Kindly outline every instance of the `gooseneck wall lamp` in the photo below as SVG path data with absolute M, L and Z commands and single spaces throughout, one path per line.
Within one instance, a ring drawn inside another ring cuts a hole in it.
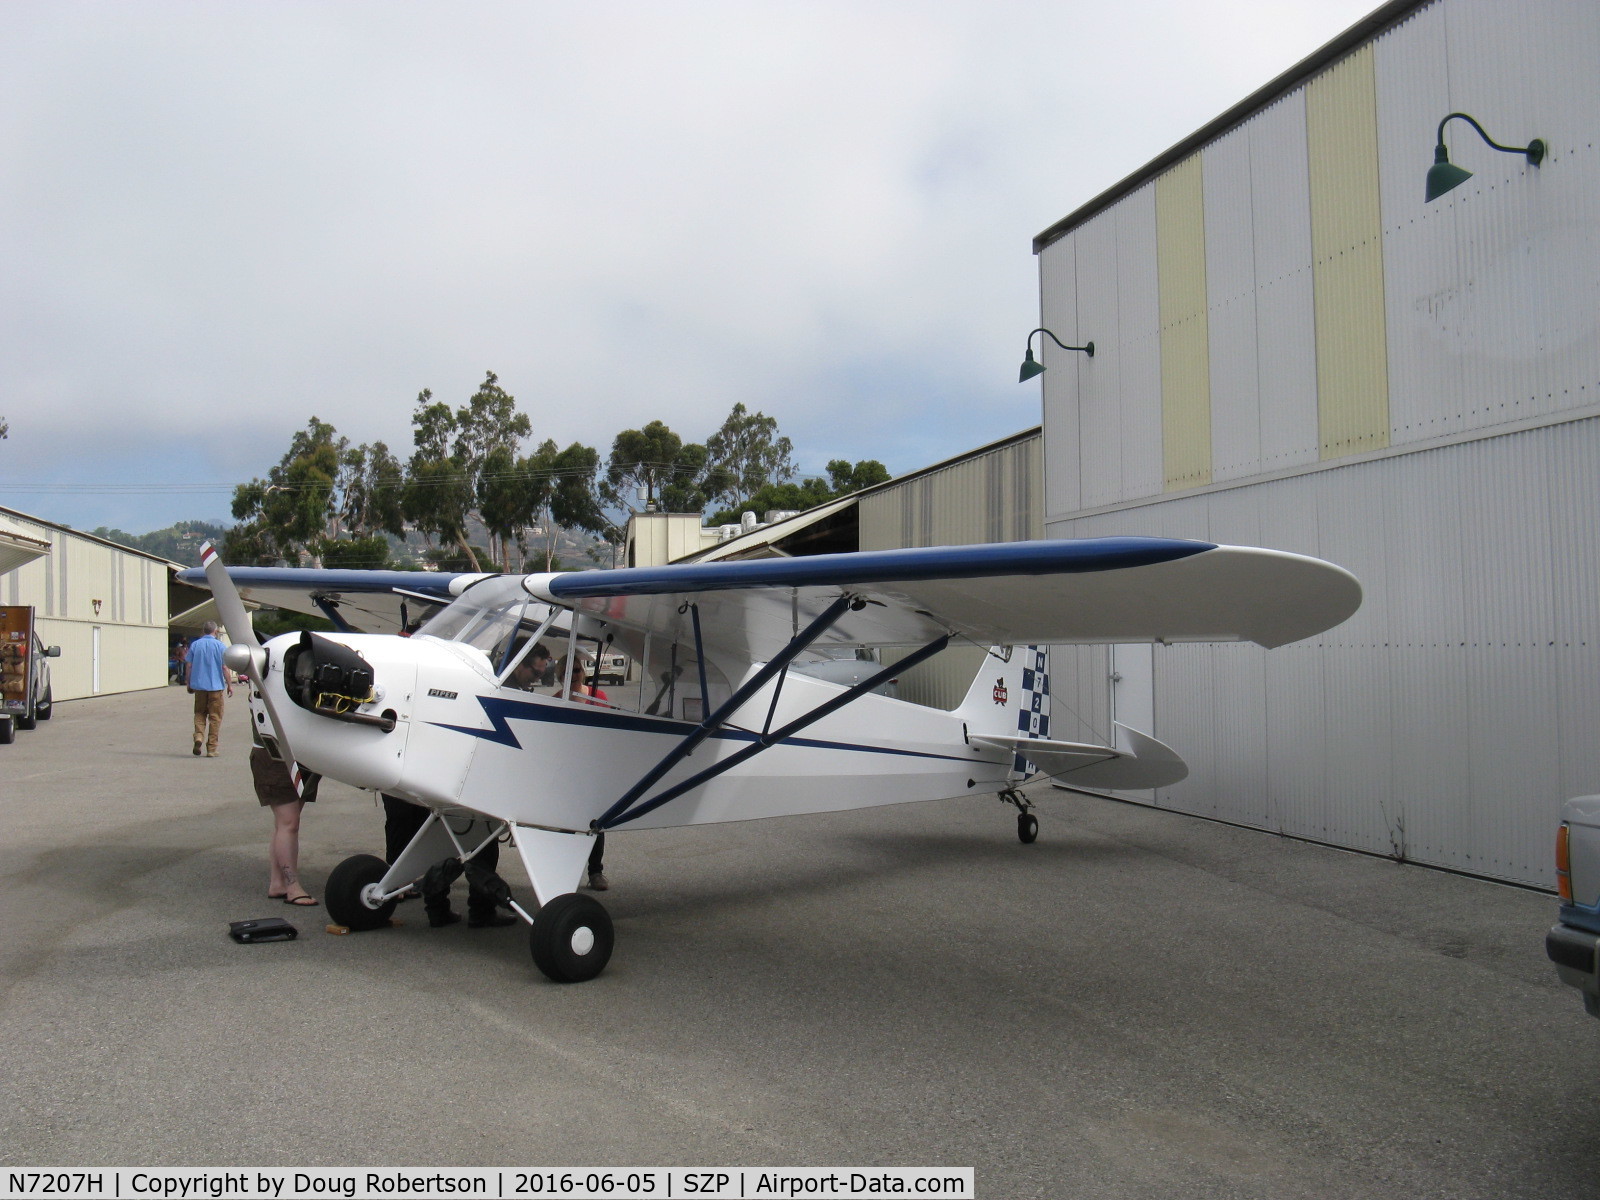
M 1041 327 L 1031 332 L 1028 338 L 1025 358 L 1020 370 L 1019 382 L 1024 382 L 1044 372 L 1047 368 L 1035 359 L 1032 347 L 1033 338 L 1040 333 L 1044 333 L 1061 348 L 1065 350 L 1083 352 L 1090 358 L 1094 357 L 1095 349 L 1092 340 L 1083 346 L 1068 346 L 1047 329 Z
M 1546 153 L 1546 144 L 1540 139 L 1534 139 L 1525 147 L 1511 147 L 1502 145 L 1492 140 L 1477 121 L 1467 113 L 1450 113 L 1440 122 L 1436 139 L 1435 160 L 1427 174 L 1426 187 L 1426 202 L 1430 202 L 1469 179 L 1472 173 L 1451 163 L 1444 140 L 1444 127 L 1452 119 L 1462 119 L 1469 123 L 1489 146 L 1501 152 L 1523 154 L 1531 165 L 1538 167 Z

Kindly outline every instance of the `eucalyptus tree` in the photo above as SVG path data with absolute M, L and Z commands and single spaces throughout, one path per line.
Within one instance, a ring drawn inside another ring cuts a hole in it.
M 556 533 L 559 528 L 579 529 L 596 534 L 613 543 L 621 539 L 617 526 L 606 516 L 600 479 L 601 456 L 595 448 L 575 442 L 561 450 L 553 439 L 546 439 L 525 462 L 529 475 L 543 482 L 542 524 L 544 535 L 544 570 L 553 569 Z
M 474 502 L 472 479 L 451 453 L 456 434 L 456 413 L 446 402 L 434 400 L 431 389 L 424 389 L 418 396 L 412 417 L 414 450 L 408 462 L 402 498 L 403 517 L 433 546 L 435 540 L 457 546 L 476 570 L 481 569 L 466 538 L 467 521 Z
M 720 485 L 709 472 L 709 454 L 705 445 L 687 442 L 658 419 L 639 429 L 624 430 L 614 438 L 605 476 L 597 491 L 602 502 L 613 510 L 635 509 L 636 492 L 642 492 L 643 508 L 671 512 L 701 512 Z
M 796 469 L 792 458 L 793 446 L 790 438 L 778 435 L 778 421 L 759 412 L 750 413 L 743 403 L 736 403 L 721 427 L 706 441 L 713 487 L 709 499 L 723 499 L 736 508 L 763 486 L 785 483 L 796 475 Z
M 341 462 L 339 515 L 344 529 L 353 536 L 364 537 L 380 532 L 403 538 L 405 531 L 405 519 L 402 506 L 405 482 L 405 469 L 382 440 L 346 449 Z
M 313 416 L 305 429 L 295 434 L 287 451 L 265 478 L 236 486 L 231 506 L 232 515 L 239 523 L 224 545 L 225 560 L 232 562 L 254 562 L 297 559 L 301 552 L 313 553 L 316 542 L 329 536 L 336 511 L 336 497 L 341 466 L 347 443 L 331 425 Z
M 517 410 L 516 399 L 500 386 L 496 374 L 490 370 L 473 395 L 458 410 L 433 399 L 431 391 L 420 393 L 413 417 L 415 451 L 411 460 L 404 502 L 404 513 L 420 531 L 456 545 L 476 571 L 482 567 L 466 536 L 469 524 L 475 517 L 501 539 L 527 526 L 511 509 L 512 489 L 502 485 L 514 467 L 517 448 L 532 430 L 529 418 Z M 487 520 L 481 509 L 487 500 L 494 516 Z

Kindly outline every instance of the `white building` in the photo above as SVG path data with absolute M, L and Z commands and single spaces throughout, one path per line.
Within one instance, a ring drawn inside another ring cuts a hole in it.
M 1038 237 L 1042 324 L 1071 346 L 1094 341 L 1093 358 L 1043 342 L 1045 535 L 1149 534 L 1268 546 L 1326 557 L 1355 571 L 1367 590 L 1362 612 L 1318 641 L 1266 652 L 1247 646 L 1124 648 L 1057 655 L 1057 733 L 1067 706 L 1103 732 L 1113 714 L 1175 746 L 1193 766 L 1189 780 L 1152 798 L 1166 807 L 1519 883 L 1553 885 L 1553 836 L 1563 797 L 1600 790 L 1600 151 L 1600 4 L 1556 2 L 1509 6 L 1484 0 L 1408 0 L 1387 5 L 1320 52 Z M 1548 147 L 1541 164 L 1491 148 L 1461 119 L 1445 127 L 1451 160 L 1474 177 L 1431 202 L 1423 197 L 1441 119 L 1470 113 L 1496 141 L 1520 149 L 1539 137 Z
M 34 606 L 37 633 L 46 644 L 60 645 L 62 654 L 50 663 L 53 699 L 63 701 L 99 694 L 162 687 L 167 683 L 168 627 L 168 582 L 173 565 L 160 558 L 9 509 L 0 508 L 0 551 L 0 600 L 0 604 Z

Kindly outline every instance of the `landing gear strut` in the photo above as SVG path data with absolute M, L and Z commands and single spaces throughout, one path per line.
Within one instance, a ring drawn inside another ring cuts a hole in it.
M 1009 789 L 999 794 L 999 799 L 1016 807 L 1018 811 L 1017 820 L 1017 830 L 1019 841 L 1024 844 L 1032 844 L 1037 840 L 1039 826 L 1037 818 L 1032 813 L 1032 802 L 1015 789 Z

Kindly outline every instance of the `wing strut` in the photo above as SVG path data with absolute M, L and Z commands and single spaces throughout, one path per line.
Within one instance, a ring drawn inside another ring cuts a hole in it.
M 850 609 L 864 606 L 865 601 L 846 595 L 839 598 L 748 680 L 721 706 L 707 717 L 600 817 L 591 826 L 597 829 L 607 828 L 643 793 L 717 730 L 764 685 Z M 702 684 L 701 697 L 706 697 L 704 655 L 700 643 L 698 606 L 690 605 Z
M 311 599 L 338 631 L 348 633 L 358 633 L 363 632 L 349 623 L 342 615 L 336 603 L 323 594 L 319 593 L 312 595 Z
M 597 829 L 607 829 L 638 818 L 783 741 L 942 650 L 949 644 L 951 637 L 946 634 L 775 731 L 765 731 L 751 744 L 693 776 L 630 808 L 626 807 L 631 799 L 641 794 L 664 773 L 665 767 L 659 766 L 592 825 Z M 681 745 L 662 761 L 669 767 L 684 757 Z M 741 688 L 736 700 L 743 700 L 751 688 Z M 764 683 L 772 674 L 764 671 L 756 682 Z M 798 638 L 785 650 L 797 652 Z M 716 715 L 720 716 L 735 703 L 731 701 Z M 686 743 L 698 734 L 698 730 L 685 739 Z M 809 628 L 801 637 L 810 636 Z

